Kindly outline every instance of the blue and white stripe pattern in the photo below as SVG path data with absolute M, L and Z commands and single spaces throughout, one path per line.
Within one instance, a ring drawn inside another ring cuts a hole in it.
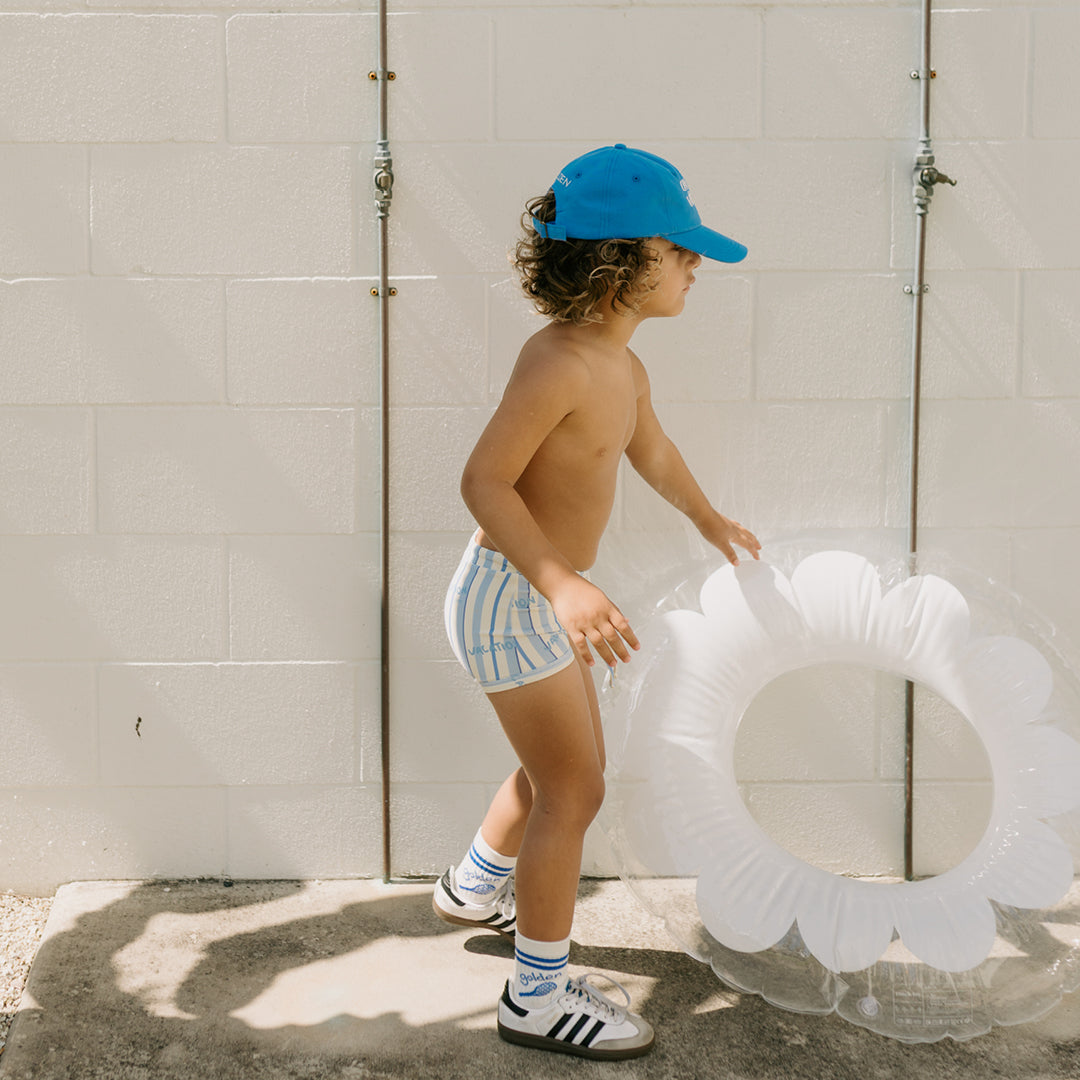
M 480 546 L 473 538 L 449 586 L 444 611 L 447 634 L 456 657 L 487 693 L 519 687 L 551 675 L 574 662 L 576 653 L 547 600 L 499 553 Z

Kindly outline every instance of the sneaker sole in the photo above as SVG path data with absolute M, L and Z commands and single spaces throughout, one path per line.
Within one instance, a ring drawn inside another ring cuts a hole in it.
M 467 919 L 446 911 L 438 905 L 434 896 L 432 902 L 432 909 L 438 917 L 449 924 L 494 932 L 512 941 L 516 940 L 514 931 L 507 931 L 486 923 Z
M 506 1041 L 518 1045 L 597 1060 L 624 1060 L 643 1056 L 653 1048 L 654 1039 L 640 1046 L 608 1050 L 586 1046 L 579 1046 L 556 1039 L 526 1033 L 507 1027 L 499 1020 L 497 1026 L 500 1037 Z

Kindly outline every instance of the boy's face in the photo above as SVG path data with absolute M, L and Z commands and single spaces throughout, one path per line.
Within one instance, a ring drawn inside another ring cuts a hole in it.
M 695 281 L 693 272 L 702 260 L 700 255 L 678 246 L 663 238 L 656 237 L 648 240 L 648 246 L 657 252 L 659 261 L 655 271 L 656 287 L 642 306 L 641 313 L 647 317 L 667 317 L 678 315 L 683 309 L 690 287 Z

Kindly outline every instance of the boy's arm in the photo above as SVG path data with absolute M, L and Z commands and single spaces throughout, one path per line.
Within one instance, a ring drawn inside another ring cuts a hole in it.
M 610 667 L 617 658 L 629 661 L 627 644 L 636 649 L 639 645 L 625 617 L 603 592 L 580 576 L 563 554 L 550 543 L 514 486 L 544 440 L 589 392 L 589 374 L 584 365 L 573 358 L 533 357 L 524 354 L 506 388 L 501 403 L 479 439 L 465 467 L 460 492 L 471 513 L 494 545 L 552 605 L 557 618 L 569 635 L 576 649 L 590 666 L 594 663 L 589 644 Z
M 758 559 L 761 545 L 751 532 L 718 512 L 707 499 L 675 445 L 663 430 L 653 408 L 647 373 L 637 357 L 631 353 L 638 390 L 636 427 L 626 451 L 626 456 L 640 476 L 664 498 L 692 521 L 704 538 L 720 550 L 733 564 L 738 565 L 739 561 L 732 545 L 737 544 Z

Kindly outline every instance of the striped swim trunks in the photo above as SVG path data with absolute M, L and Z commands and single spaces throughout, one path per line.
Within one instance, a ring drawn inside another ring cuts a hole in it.
M 558 622 L 549 602 L 499 553 L 480 546 L 473 537 L 449 586 L 444 609 L 446 630 L 456 657 L 487 693 L 516 688 L 547 677 L 574 663 L 576 654 L 565 631 Z

